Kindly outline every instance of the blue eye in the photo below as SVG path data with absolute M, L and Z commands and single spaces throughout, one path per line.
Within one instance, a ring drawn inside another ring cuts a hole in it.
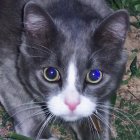
M 53 67 L 48 67 L 50 68 L 45 68 L 43 72 L 44 76 L 45 79 L 50 82 L 55 82 L 60 80 L 60 75 L 58 71 L 58 70 Z
M 101 81 L 103 75 L 101 71 L 97 69 L 93 70 L 91 70 L 88 74 L 87 72 L 86 81 L 90 83 L 95 84 Z

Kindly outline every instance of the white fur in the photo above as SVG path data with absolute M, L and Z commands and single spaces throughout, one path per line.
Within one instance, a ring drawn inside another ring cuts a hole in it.
M 77 75 L 76 77 L 77 73 L 77 67 L 76 69 L 75 64 L 72 60 L 72 62 L 70 62 L 68 69 L 67 83 L 67 86 L 70 88 L 75 88 L 76 79 Z
M 53 114 L 62 118 L 66 121 L 75 121 L 81 118 L 90 116 L 95 110 L 96 106 L 96 104 L 87 97 L 83 96 L 82 94 L 77 91 L 75 84 L 77 79 L 76 79 L 78 72 L 77 74 L 77 69 L 73 60 L 69 64 L 67 75 L 66 86 L 65 84 L 64 88 L 60 93 L 55 96 L 51 97 L 48 103 L 48 107 Z M 68 100 L 70 102 L 77 102 L 77 100 L 80 100 L 80 104 L 78 105 L 74 111 L 71 111 L 67 105 L 65 104 L 65 100 Z
M 65 94 L 65 99 L 69 101 L 70 102 L 76 102 L 78 99 L 79 101 L 80 95 L 77 90 L 75 86 L 76 82 L 77 78 L 76 80 L 77 76 L 77 70 L 73 61 L 71 62 L 70 63 L 68 68 L 68 72 L 66 73 L 68 73 L 65 87 L 63 91 L 63 94 Z
M 28 17 L 30 17 L 29 20 L 32 24 L 43 21 L 45 19 L 40 16 L 30 14 L 32 15 Z
M 45 18 L 41 16 L 32 14 L 30 14 L 29 13 L 28 18 L 25 24 L 26 24 L 27 28 L 32 31 L 32 30 L 35 31 L 41 29 L 43 26 L 44 28 L 45 22 Z

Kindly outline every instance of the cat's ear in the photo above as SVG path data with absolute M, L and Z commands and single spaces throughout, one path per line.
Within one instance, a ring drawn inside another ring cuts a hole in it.
M 100 46 L 107 45 L 105 46 L 109 45 L 107 46 L 114 45 L 120 45 L 122 46 L 125 40 L 127 32 L 128 32 L 129 26 L 129 18 L 128 13 L 124 10 L 120 10 L 116 12 L 105 19 L 99 26 L 95 31 L 94 36 L 94 41 L 96 45 Z
M 50 15 L 47 14 L 41 7 L 36 4 L 32 2 L 30 2 L 26 4 L 24 10 L 24 15 L 23 19 L 24 24 L 24 28 L 26 35 L 30 37 L 30 38 L 37 39 L 45 39 L 49 40 L 53 34 L 53 33 L 55 29 L 54 23 L 53 22 L 50 16 Z

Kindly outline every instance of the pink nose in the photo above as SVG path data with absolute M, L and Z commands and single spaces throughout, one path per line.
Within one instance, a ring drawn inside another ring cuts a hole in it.
M 80 104 L 80 100 L 79 100 L 75 102 L 70 102 L 66 100 L 65 99 L 65 104 L 68 106 L 71 111 L 74 111 L 79 104 Z

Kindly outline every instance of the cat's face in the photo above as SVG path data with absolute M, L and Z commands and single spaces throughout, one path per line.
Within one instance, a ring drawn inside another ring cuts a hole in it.
M 108 96 L 114 93 L 118 87 L 124 71 L 126 60 L 126 56 L 123 50 L 123 45 L 128 27 L 128 17 L 125 11 L 121 11 L 117 12 L 103 21 L 95 31 L 96 22 L 87 23 L 77 18 L 72 19 L 66 21 L 63 19 L 52 19 L 43 9 L 32 3 L 25 6 L 24 13 L 24 28 L 25 32 L 23 38 L 23 42 L 21 46 L 21 53 L 19 62 L 20 74 L 23 81 L 32 94 L 32 96 L 38 96 L 43 97 L 43 99 L 46 103 L 49 111 L 56 116 L 62 118 L 66 121 L 75 121 L 92 115 L 97 109 L 98 105 L 102 103 L 108 99 Z

